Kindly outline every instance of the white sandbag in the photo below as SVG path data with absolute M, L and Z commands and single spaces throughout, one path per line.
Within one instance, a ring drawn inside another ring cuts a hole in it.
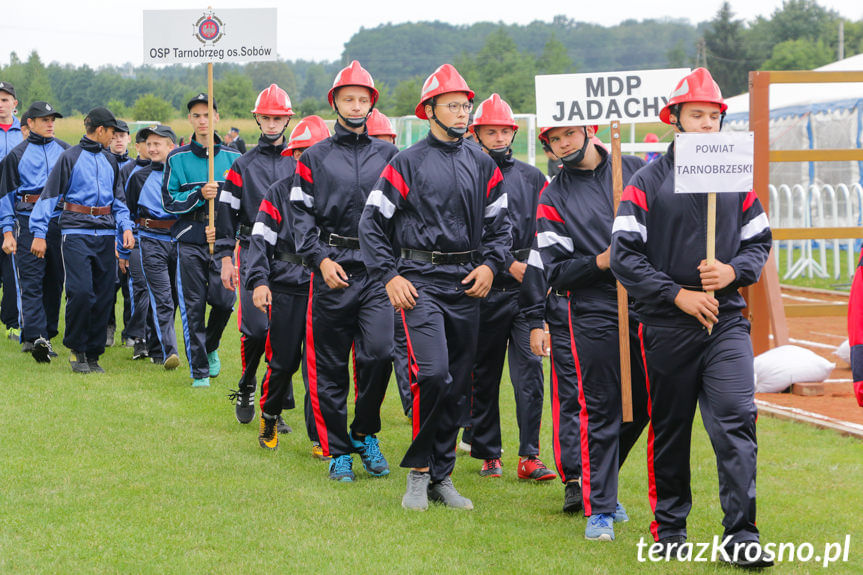
M 770 350 L 756 357 L 754 363 L 756 378 L 755 389 L 756 393 L 777 393 L 783 391 L 795 383 L 812 382 L 821 382 L 828 378 L 836 365 L 808 349 L 793 345 L 785 345 Z
M 832 354 L 837 357 L 843 361 L 850 366 L 850 346 L 849 341 L 847 338 Z

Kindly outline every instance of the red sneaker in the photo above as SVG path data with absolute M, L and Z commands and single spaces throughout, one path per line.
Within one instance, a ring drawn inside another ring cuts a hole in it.
M 556 473 L 552 471 L 536 456 L 530 456 L 526 458 L 520 458 L 518 466 L 517 474 L 520 479 L 529 479 L 539 481 L 551 480 L 557 477 Z
M 498 478 L 502 477 L 502 461 L 497 457 L 496 459 L 486 459 L 483 464 L 481 471 L 479 472 L 480 476 Z

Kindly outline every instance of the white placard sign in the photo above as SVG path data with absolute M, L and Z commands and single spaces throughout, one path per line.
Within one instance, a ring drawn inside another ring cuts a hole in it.
M 753 190 L 754 132 L 720 132 L 718 133 L 679 133 L 675 135 L 675 193 L 746 192 Z
M 144 48 L 144 63 L 193 63 L 261 61 L 277 59 L 277 10 L 273 8 L 261 9 L 187 10 L 143 10 Z
M 655 122 L 671 93 L 679 81 L 691 71 L 687 68 L 575 74 L 541 75 L 535 77 L 538 126 L 546 127 L 572 125 L 607 124 L 615 120 L 625 123 Z

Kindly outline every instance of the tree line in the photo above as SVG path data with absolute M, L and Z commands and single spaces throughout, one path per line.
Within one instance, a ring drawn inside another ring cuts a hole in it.
M 707 65 L 727 96 L 747 91 L 748 71 L 762 69 L 785 70 L 815 68 L 837 59 L 840 15 L 812 0 L 787 0 L 769 16 L 760 16 L 749 22 L 736 18 L 728 2 L 721 3 L 713 20 L 693 25 L 684 19 L 626 20 L 609 28 L 556 15 L 550 22 L 535 21 L 526 25 L 483 22 L 470 25 L 454 25 L 436 21 L 382 25 L 369 29 L 362 28 L 347 41 L 340 61 L 289 60 L 214 65 L 215 88 L 222 117 L 246 116 L 259 91 L 274 82 L 289 91 L 296 113 L 330 115 L 325 96 L 336 72 L 355 58 L 371 71 L 381 92 L 380 109 L 391 116 L 412 114 L 424 78 L 443 62 L 453 62 L 481 99 L 496 91 L 513 106 L 515 113 L 531 113 L 535 108 L 533 76 L 540 74 L 642 69 Z M 186 100 L 207 88 L 202 66 L 108 66 L 97 69 L 53 62 L 46 65 L 34 50 L 24 61 L 13 51 L 8 65 L 0 68 L 0 78 L 15 85 L 23 107 L 38 99 L 52 102 L 64 114 L 84 113 L 96 104 L 106 105 L 123 118 L 166 121 L 183 114 Z M 863 52 L 863 22 L 844 20 L 844 56 Z

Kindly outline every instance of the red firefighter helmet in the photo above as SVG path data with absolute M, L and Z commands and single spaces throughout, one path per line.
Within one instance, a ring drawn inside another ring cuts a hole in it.
M 645 135 L 643 142 L 646 143 L 658 143 L 659 141 L 658 136 L 654 133 L 650 132 Z
M 473 100 L 475 93 L 468 86 L 466 82 L 463 78 L 453 66 L 449 64 L 443 64 L 432 74 L 426 79 L 423 85 L 421 93 L 420 101 L 415 109 L 415 115 L 421 119 L 429 119 L 424 110 L 424 105 L 426 101 L 434 97 L 445 93 L 454 92 L 463 92 L 467 93 L 469 99 Z
M 397 135 L 388 117 L 376 109 L 373 109 L 368 117 L 367 122 L 368 136 L 389 136 L 396 137 Z
M 363 68 L 357 60 L 353 60 L 350 65 L 342 69 L 335 77 L 332 88 L 328 91 L 328 101 L 331 107 L 334 107 L 334 93 L 338 88 L 346 86 L 360 86 L 370 89 L 372 104 L 374 106 L 378 99 L 379 93 L 375 87 L 373 79 L 369 72 Z
M 293 116 L 293 112 L 290 99 L 286 91 L 282 89 L 276 84 L 272 84 L 258 95 L 254 108 L 251 112 L 254 114 L 261 114 L 273 116 Z
M 553 126 L 551 127 L 544 127 L 540 128 L 540 133 L 539 131 L 538 137 L 542 142 L 548 145 L 548 135 L 547 137 L 548 132 L 556 128 L 562 126 Z M 595 134 L 598 132 L 598 125 L 593 125 L 591 126 L 582 126 L 585 127 L 592 127 Z
M 479 104 L 475 111 L 473 122 L 468 129 L 474 134 L 476 126 L 509 126 L 516 132 L 519 127 L 514 117 L 511 107 L 497 93 L 493 93 L 490 97 Z
M 724 113 L 727 108 L 718 85 L 713 79 L 709 71 L 704 68 L 698 68 L 682 79 L 672 93 L 667 103 L 660 112 L 660 119 L 663 123 L 672 124 L 670 117 L 672 107 L 676 105 L 691 102 L 706 102 L 720 105 L 720 112 Z
M 295 126 L 290 135 L 285 151 L 290 152 L 296 149 L 303 149 L 311 146 L 318 142 L 330 137 L 330 132 L 324 120 L 315 114 L 304 118 Z

